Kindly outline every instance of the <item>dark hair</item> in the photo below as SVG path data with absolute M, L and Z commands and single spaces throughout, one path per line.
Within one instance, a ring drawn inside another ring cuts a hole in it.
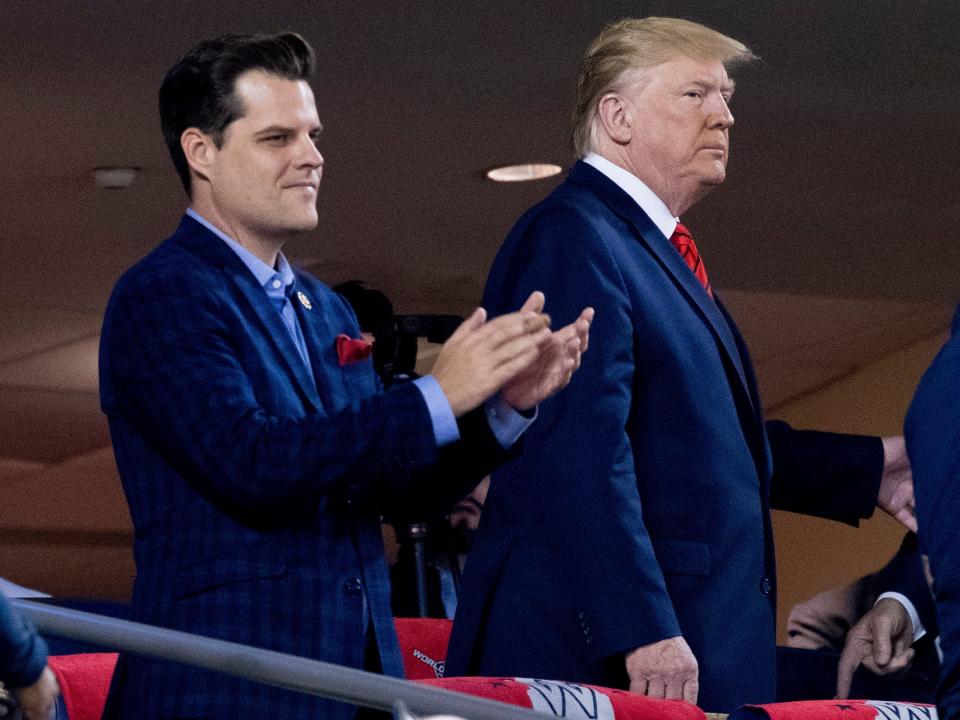
M 307 80 L 312 76 L 314 65 L 314 51 L 298 33 L 284 33 L 275 35 L 226 35 L 199 43 L 180 58 L 168 71 L 162 83 L 159 94 L 161 127 L 168 150 L 186 192 L 191 196 L 191 182 L 188 164 L 181 146 L 181 136 L 187 128 L 194 127 L 212 136 L 218 148 L 222 145 L 224 130 L 230 123 L 244 115 L 245 110 L 234 92 L 236 78 L 248 70 L 260 70 L 291 80 Z

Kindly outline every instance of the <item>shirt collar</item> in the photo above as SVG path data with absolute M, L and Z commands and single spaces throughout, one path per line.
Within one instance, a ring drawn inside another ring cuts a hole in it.
M 665 204 L 649 187 L 633 174 L 596 153 L 591 152 L 582 160 L 602 173 L 617 185 L 633 199 L 667 238 L 671 237 L 680 219 L 672 215 Z
M 271 294 L 280 289 L 274 284 L 277 279 L 282 283 L 281 288 L 286 289 L 294 283 L 294 275 L 291 267 L 282 252 L 278 252 L 277 267 L 273 268 L 256 256 L 199 214 L 192 208 L 187 208 L 186 214 L 205 227 L 228 245 L 255 277 L 260 285 Z

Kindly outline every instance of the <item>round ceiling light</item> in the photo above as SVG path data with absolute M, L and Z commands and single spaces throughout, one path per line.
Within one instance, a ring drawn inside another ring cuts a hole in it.
M 555 164 L 545 163 L 528 163 L 496 167 L 487 171 L 486 176 L 491 180 L 498 182 L 521 182 L 537 180 L 557 175 L 562 171 L 561 167 Z
M 140 171 L 139 167 L 131 166 L 127 167 L 117 166 L 112 167 L 100 167 L 94 168 L 91 172 L 92 176 L 97 187 L 107 189 L 121 189 L 126 188 L 132 185 L 136 179 Z

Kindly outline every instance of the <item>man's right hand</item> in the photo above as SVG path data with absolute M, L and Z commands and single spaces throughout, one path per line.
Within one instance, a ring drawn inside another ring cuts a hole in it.
M 550 336 L 550 317 L 542 313 L 544 300 L 542 293 L 534 292 L 520 311 L 501 316 L 487 322 L 485 311 L 480 307 L 462 323 L 442 347 L 431 372 L 446 396 L 454 415 L 458 417 L 478 406 L 501 389 L 506 382 L 528 367 L 539 356 L 539 348 Z
M 630 682 L 629 691 L 655 698 L 680 699 L 692 704 L 696 704 L 698 693 L 698 663 L 687 643 L 683 638 L 678 636 L 640 647 L 626 655 L 626 667 Z
M 48 665 L 32 685 L 16 690 L 16 695 L 24 720 L 48 720 L 53 717 L 56 699 L 60 692 L 56 677 Z
M 875 674 L 884 675 L 901 671 L 910 666 L 914 653 L 912 647 L 914 628 L 907 611 L 901 603 L 891 598 L 884 598 L 877 602 L 848 633 L 838 666 L 837 697 L 845 700 L 849 695 L 854 673 L 861 663 Z

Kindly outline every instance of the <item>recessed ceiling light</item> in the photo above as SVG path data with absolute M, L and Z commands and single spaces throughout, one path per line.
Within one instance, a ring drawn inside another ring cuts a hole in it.
M 91 174 L 97 187 L 107 189 L 121 189 L 126 188 L 132 185 L 136 179 L 140 171 L 140 167 L 130 166 L 113 166 L 111 167 L 97 167 L 92 170 Z
M 504 166 L 493 168 L 486 172 L 486 176 L 490 179 L 497 182 L 520 182 L 536 180 L 546 178 L 560 173 L 563 169 L 556 164 L 542 163 L 529 163 Z

